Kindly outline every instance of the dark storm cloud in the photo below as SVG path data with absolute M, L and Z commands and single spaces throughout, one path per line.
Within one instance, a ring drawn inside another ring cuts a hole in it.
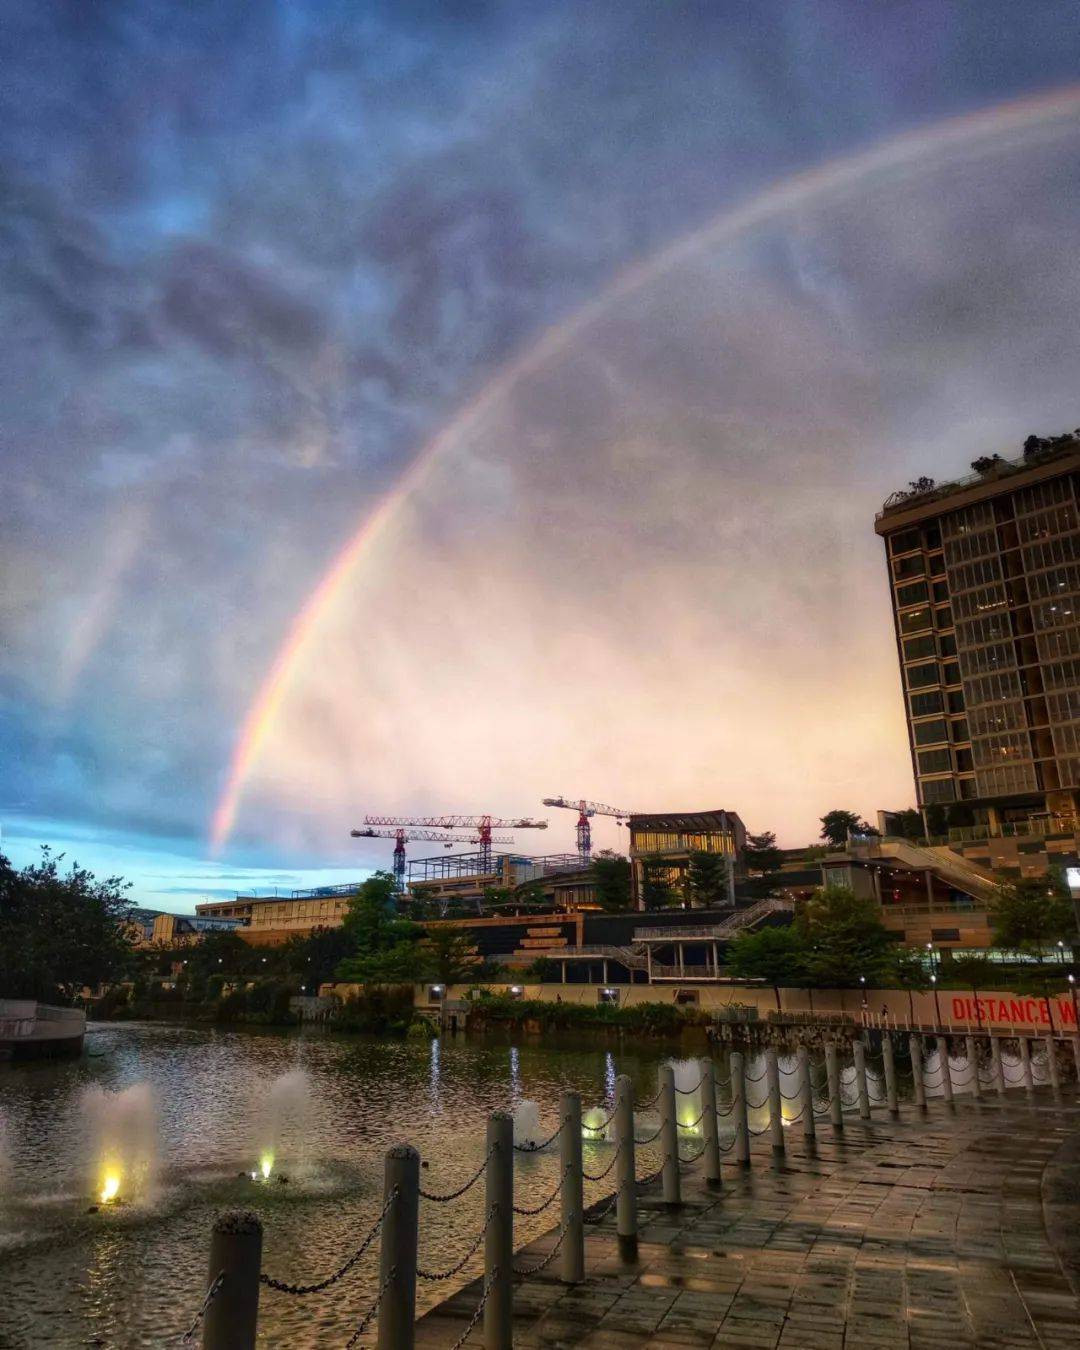
M 594 293 L 615 271 L 772 179 L 910 125 L 1073 78 L 1080 42 L 1067 5 L 798 3 L 329 4 L 42 3 L 5 15 L 0 121 L 3 189 L 0 217 L 0 438 L 4 583 L 0 595 L 0 808 L 19 801 L 37 812 L 200 836 L 240 718 L 294 614 L 335 550 L 429 434 L 503 360 Z M 839 221 L 836 246 L 776 244 L 777 314 L 789 283 L 833 325 L 868 331 L 905 324 L 902 286 L 888 297 L 845 286 L 845 262 L 869 246 L 856 223 L 848 240 Z M 940 279 L 940 347 L 1029 294 L 982 266 L 975 246 L 964 282 Z M 709 366 L 684 342 L 644 361 L 659 406 L 709 403 Z M 799 395 L 754 384 L 773 339 L 764 313 L 758 348 L 746 333 L 727 362 L 749 418 Z M 815 372 L 828 398 L 842 384 L 859 408 L 873 404 L 873 377 L 853 364 Z M 537 515 L 567 520 L 568 506 L 537 477 Z M 624 394 L 599 378 L 580 392 L 591 410 Z M 888 379 L 917 381 L 918 351 Z M 387 636 L 361 633 L 352 660 Z M 553 455 L 549 488 L 567 472 Z M 1041 218 L 1030 226 L 1053 233 L 1062 222 Z

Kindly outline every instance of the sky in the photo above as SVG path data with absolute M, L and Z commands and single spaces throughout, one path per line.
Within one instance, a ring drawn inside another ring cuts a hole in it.
M 98 870 L 130 877 L 138 902 L 188 913 L 200 898 L 348 880 L 389 861 L 390 844 L 348 838 L 365 813 L 542 815 L 550 828 L 516 836 L 523 852 L 569 851 L 575 816 L 540 807 L 543 795 L 585 796 L 635 810 L 730 808 L 790 846 L 811 840 L 826 809 L 902 808 L 913 799 L 882 553 L 872 522 L 885 496 L 917 475 L 961 476 L 972 458 L 1080 424 L 1075 317 L 1080 307 L 1080 35 L 1073 4 L 1006 0 L 539 3 L 40 3 L 12 8 L 0 30 L 0 482 L 0 848 L 21 864 L 44 842 Z M 596 842 L 617 846 L 620 827 L 600 821 Z

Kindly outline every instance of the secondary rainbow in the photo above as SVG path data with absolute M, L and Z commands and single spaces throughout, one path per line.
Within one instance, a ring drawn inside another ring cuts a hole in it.
M 958 116 L 928 128 L 904 133 L 866 151 L 840 158 L 783 180 L 620 273 L 607 288 L 564 321 L 548 329 L 535 344 L 509 363 L 422 448 L 401 478 L 366 517 L 328 569 L 295 618 L 244 719 L 231 756 L 226 780 L 212 817 L 209 843 L 214 854 L 223 848 L 233 830 L 245 784 L 269 736 L 295 674 L 312 645 L 322 623 L 358 565 L 394 519 L 402 503 L 417 489 L 443 452 L 473 427 L 520 381 L 540 369 L 617 302 L 677 266 L 794 209 L 866 183 L 868 178 L 928 167 L 928 162 L 960 149 L 971 150 L 985 141 L 989 150 L 1000 151 L 1002 138 L 1080 116 L 1080 84 Z

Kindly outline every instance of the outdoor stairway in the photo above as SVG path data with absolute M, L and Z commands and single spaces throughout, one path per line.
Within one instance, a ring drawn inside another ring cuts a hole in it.
M 849 846 L 854 857 L 890 859 L 902 866 L 919 871 L 932 871 L 948 883 L 984 904 L 994 900 L 997 889 L 993 874 L 987 869 L 959 856 L 948 846 L 924 847 L 896 837 L 867 838 L 857 840 L 852 839 Z

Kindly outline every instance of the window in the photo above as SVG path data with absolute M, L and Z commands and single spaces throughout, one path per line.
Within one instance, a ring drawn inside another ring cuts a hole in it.
M 951 734 L 951 739 L 954 744 L 959 743 L 965 743 L 970 739 L 969 734 L 968 722 L 966 718 L 961 718 L 951 722 L 950 726 Z
M 958 689 L 953 689 L 946 692 L 946 706 L 948 712 L 954 714 L 965 712 L 965 699 L 962 691 Z
M 1053 694 L 1047 694 L 1047 704 L 1051 722 L 1063 722 L 1071 720 L 1080 719 L 1080 690 L 1071 690 L 1063 693 Z
M 1035 511 L 1069 502 L 1073 499 L 1072 487 L 1068 478 L 1062 477 L 1019 490 L 1015 496 L 1015 508 L 1018 515 L 1025 515 Z
M 1034 764 L 1005 765 L 976 771 L 977 796 L 984 798 L 1036 791 L 1038 787 Z
M 1080 786 L 1080 758 L 1067 758 L 1057 760 L 1060 780 L 1062 787 L 1075 787 Z
M 1069 754 L 1080 755 L 1080 725 L 1073 723 L 1062 726 L 1055 726 L 1052 730 L 1052 735 L 1055 752 L 1058 756 Z
M 973 771 L 974 767 L 973 755 L 970 749 L 966 748 L 958 748 L 955 753 L 955 759 L 956 771 L 959 773 L 969 773 Z
M 973 736 L 983 736 L 999 732 L 1025 728 L 1026 722 L 1023 703 L 1019 702 L 996 702 L 972 710 L 969 716 L 970 729 Z
M 923 546 L 929 550 L 941 549 L 941 532 L 939 527 L 935 525 L 926 525 L 923 531 Z
M 949 580 L 950 593 L 954 595 L 959 591 L 965 591 L 1001 580 L 1001 567 L 997 557 L 992 556 L 963 564 L 951 570 Z
M 947 540 L 965 536 L 975 531 L 984 529 L 995 524 L 991 502 L 979 502 L 943 517 L 941 521 L 942 536 Z
M 931 938 L 934 943 L 955 942 L 960 942 L 960 932 L 958 928 L 931 928 Z
M 948 601 L 949 597 L 949 592 L 947 583 L 942 580 L 935 580 L 932 585 L 932 598 L 935 603 L 940 603 Z
M 965 701 L 969 707 L 975 707 L 982 704 L 1019 699 L 1022 694 L 1018 673 L 1014 671 L 1005 671 L 986 675 L 966 681 L 964 688 Z
M 932 624 L 932 617 L 930 609 L 925 606 L 909 611 L 900 616 L 900 628 L 903 633 L 912 633 L 931 628 Z
M 897 606 L 901 608 L 913 604 L 926 602 L 928 598 L 927 582 L 923 581 L 898 587 L 896 593 Z
M 1018 527 L 1021 541 L 1026 543 L 1074 531 L 1080 524 L 1075 505 L 1071 503 L 1066 503 L 1019 518 Z
M 1010 637 L 1010 621 L 1007 613 L 1001 611 L 983 616 L 967 620 L 957 626 L 956 635 L 959 645 L 964 648 L 983 644 Z
M 911 715 L 915 717 L 926 716 L 943 711 L 943 696 L 939 689 L 929 692 L 912 694 L 910 697 Z
M 943 669 L 943 681 L 946 685 L 959 684 L 961 679 L 961 674 L 959 665 L 955 662 L 947 662 Z
M 952 768 L 950 751 L 946 748 L 921 751 L 917 756 L 919 773 L 924 774 L 950 772 Z
M 955 800 L 955 790 L 952 778 L 944 778 L 940 779 L 922 779 L 919 784 L 922 796 L 922 803 L 928 805 L 949 802 Z
M 1032 600 L 1044 599 L 1064 594 L 1080 592 L 1080 563 L 1061 565 L 1029 577 L 1028 584 L 1029 594 Z
M 925 560 L 921 554 L 914 554 L 893 561 L 893 575 L 898 580 L 905 580 L 924 575 L 925 569 Z
M 932 633 L 908 639 L 903 644 L 904 661 L 913 661 L 936 655 L 935 639 Z
M 1015 667 L 1016 663 L 1012 643 L 995 643 L 982 647 L 971 648 L 966 654 L 965 663 L 969 675 L 981 674 L 991 671 Z
M 940 655 L 945 658 L 957 656 L 957 649 L 956 640 L 954 634 L 949 633 L 941 636 L 939 640 L 939 645 Z
M 906 676 L 909 689 L 915 689 L 938 683 L 938 669 L 935 661 L 925 665 L 910 667 L 906 667 Z
M 1080 684 L 1080 661 L 1074 660 L 1047 663 L 1043 668 L 1043 678 L 1047 689 L 1054 689 L 1074 686 Z
M 1036 638 L 1039 659 L 1044 662 L 1080 654 L 1080 626 L 1074 626 L 1039 633 Z
M 1037 631 L 1074 625 L 1078 622 L 1078 605 L 1076 596 L 1063 596 L 1032 605 L 1031 609 L 1033 625 Z
M 919 548 L 921 544 L 920 534 L 917 528 L 901 532 L 890 537 L 889 544 L 891 554 L 895 556 Z
M 938 629 L 947 629 L 953 627 L 953 619 L 951 607 L 947 605 L 935 610 L 935 623 Z
M 1032 543 L 1023 549 L 1024 566 L 1029 573 L 1053 566 L 1071 562 L 1080 561 L 1080 534 L 1073 533 L 1056 539 Z
M 973 741 L 972 748 L 976 766 L 982 768 L 1005 762 L 1014 762 L 1020 760 L 1026 760 L 1032 758 L 1030 740 L 1026 731 L 1008 731 L 977 738 Z
M 913 724 L 913 733 L 916 745 L 921 746 L 934 744 L 940 742 L 947 742 L 948 738 L 947 724 L 944 719 L 935 719 L 931 721 Z
M 928 559 L 928 570 L 931 577 L 942 577 L 945 573 L 945 563 L 943 553 L 937 552 L 931 554 Z
M 967 592 L 955 597 L 953 601 L 953 612 L 957 621 L 977 617 L 994 610 L 1001 609 L 1007 605 L 1007 598 L 1004 586 L 1001 582 L 994 585 Z

